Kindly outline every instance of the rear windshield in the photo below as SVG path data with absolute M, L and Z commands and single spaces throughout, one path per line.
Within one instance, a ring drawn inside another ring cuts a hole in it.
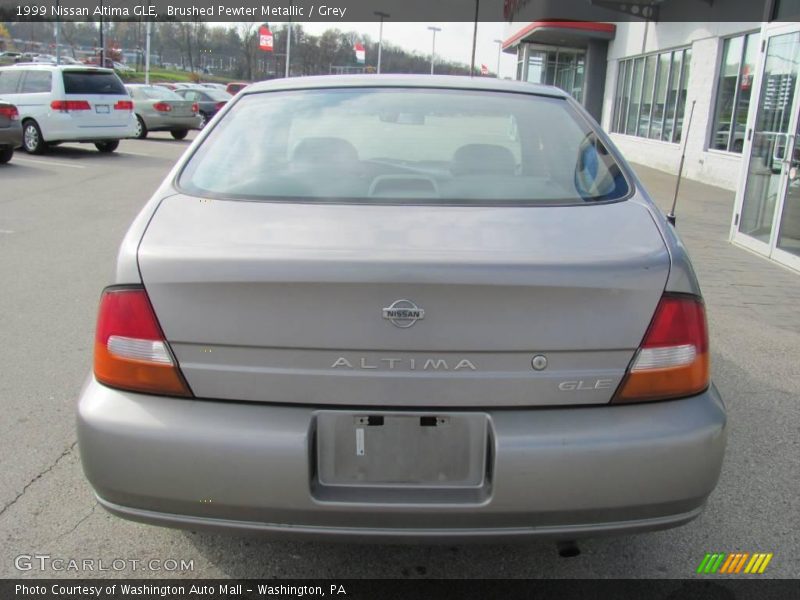
M 205 89 L 199 90 L 213 100 L 218 101 L 226 101 L 230 100 L 233 96 L 222 90 L 203 88 Z
M 183 101 L 182 97 L 174 92 L 166 88 L 158 86 L 153 86 L 151 87 L 134 87 L 130 88 L 135 98 L 147 99 L 164 100 Z
M 63 71 L 63 81 L 66 94 L 95 94 L 128 95 L 121 81 L 116 75 L 112 73 L 89 71 Z
M 630 189 L 617 163 L 584 120 L 565 99 L 513 93 L 413 88 L 349 88 L 265 93 L 244 96 L 210 133 L 182 171 L 179 182 L 183 189 L 193 194 L 236 199 L 390 202 L 409 203 L 501 203 L 564 204 L 622 199 Z

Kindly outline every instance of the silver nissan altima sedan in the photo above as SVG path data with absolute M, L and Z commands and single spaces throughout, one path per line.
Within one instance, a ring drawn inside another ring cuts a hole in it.
M 101 293 L 93 367 L 77 407 L 82 466 L 102 505 L 117 516 L 158 525 L 360 540 L 468 540 L 544 536 L 563 542 L 600 535 L 640 532 L 684 524 L 700 514 L 719 477 L 726 441 L 726 410 L 709 376 L 709 346 L 704 304 L 686 249 L 617 150 L 579 104 L 556 88 L 484 78 L 392 76 L 301 77 L 254 84 L 235 97 L 197 138 L 132 224 L 120 248 L 115 280 Z

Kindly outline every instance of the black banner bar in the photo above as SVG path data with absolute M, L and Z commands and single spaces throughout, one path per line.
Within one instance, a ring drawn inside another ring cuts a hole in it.
M 480 599 L 524 600 L 552 598 L 564 600 L 795 600 L 800 594 L 800 584 L 794 580 L 772 580 L 738 577 L 710 577 L 706 579 L 686 580 L 412 580 L 407 579 L 363 580 L 188 580 L 174 579 L 148 580 L 75 579 L 71 580 L 3 580 L 0 584 L 0 599 L 5 600 L 121 600 L 125 599 L 160 600 L 167 598 L 171 600 L 284 600 L 302 598 L 334 598 L 351 600 Z
M 477 9 L 480 22 L 524 22 L 540 20 L 627 21 L 719 22 L 754 21 L 769 20 L 779 2 L 787 3 L 794 0 L 481 0 L 323 0 L 196 0 L 192 2 L 173 0 L 0 0 L 0 21 L 34 20 L 39 21 L 87 21 L 166 20 L 220 22 L 288 21 L 299 22 L 365 22 L 378 20 L 376 13 L 382 12 L 395 22 L 473 22 Z M 792 10 L 782 10 L 776 14 L 791 14 Z

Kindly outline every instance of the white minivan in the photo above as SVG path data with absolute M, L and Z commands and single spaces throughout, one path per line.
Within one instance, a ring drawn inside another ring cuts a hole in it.
M 28 153 L 37 154 L 45 152 L 48 146 L 63 142 L 93 142 L 100 152 L 113 152 L 119 146 L 119 139 L 135 136 L 136 124 L 132 101 L 122 82 L 113 70 L 93 67 L 66 65 L 18 64 L 10 67 L 0 67 L 0 98 L 11 102 L 18 107 L 23 129 L 23 147 Z

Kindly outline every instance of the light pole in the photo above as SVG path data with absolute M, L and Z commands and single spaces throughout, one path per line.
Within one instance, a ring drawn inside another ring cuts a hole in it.
M 427 28 L 432 31 L 432 43 L 431 66 L 431 75 L 435 74 L 434 73 L 435 49 L 436 33 L 442 30 L 440 29 L 442 28 L 431 26 Z
M 152 22 L 151 20 L 148 20 L 146 24 L 146 36 L 145 59 L 145 82 L 148 86 L 150 83 L 150 76 L 151 60 L 150 56 L 151 50 Z
M 475 0 L 475 10 L 473 31 L 472 52 L 471 56 L 470 77 L 474 76 L 475 66 L 475 59 L 477 39 L 478 22 L 479 14 L 479 0 Z
M 381 71 L 382 40 L 383 24 L 384 19 L 392 16 L 388 13 L 379 11 L 375 11 L 374 14 L 380 17 L 379 39 L 378 50 L 377 68 L 377 72 L 379 75 Z
M 289 78 L 290 74 L 290 52 L 291 48 L 292 28 L 292 23 L 291 18 L 288 23 L 286 50 L 285 73 L 285 78 Z
M 56 56 L 56 64 L 59 65 L 61 60 L 60 41 L 60 17 L 57 17 L 55 25 L 55 34 Z M 56 8 L 58 9 L 60 4 L 60 0 L 56 0 Z
M 496 75 L 499 80 L 500 77 L 500 69 L 502 49 L 503 44 L 503 40 L 499 39 L 495 39 L 494 42 L 498 44 L 497 66 Z

